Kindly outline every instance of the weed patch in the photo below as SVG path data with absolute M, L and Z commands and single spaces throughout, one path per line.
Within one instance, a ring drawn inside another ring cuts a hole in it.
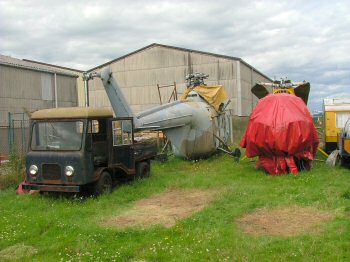
M 346 199 L 350 200 L 350 191 L 345 191 L 341 196 Z
M 11 187 L 15 188 L 16 187 L 24 180 L 25 176 L 24 157 L 20 156 L 15 153 L 11 153 L 9 158 L 9 162 L 5 164 L 0 166 L 0 190 L 2 190 Z

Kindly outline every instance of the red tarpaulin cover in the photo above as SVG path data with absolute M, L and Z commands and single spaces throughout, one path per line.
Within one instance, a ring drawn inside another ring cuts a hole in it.
M 310 163 L 315 157 L 319 142 L 318 136 L 309 111 L 302 99 L 296 96 L 288 94 L 270 94 L 259 101 L 252 113 L 246 130 L 240 142 L 240 146 L 246 149 L 246 156 L 251 157 L 260 156 L 256 165 L 263 168 L 272 175 L 283 174 L 290 172 L 294 174 L 298 173 L 298 168 L 302 166 L 306 169 L 310 169 Z

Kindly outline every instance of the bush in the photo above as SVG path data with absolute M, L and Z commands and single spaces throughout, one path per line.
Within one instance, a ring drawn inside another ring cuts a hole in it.
M 10 154 L 9 158 L 9 162 L 0 166 L 0 190 L 2 190 L 11 187 L 15 188 L 24 180 L 25 176 L 25 160 L 24 156 L 19 155 L 13 151 Z

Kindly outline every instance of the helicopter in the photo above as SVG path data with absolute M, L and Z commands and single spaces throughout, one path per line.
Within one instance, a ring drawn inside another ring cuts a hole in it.
M 139 131 L 147 130 L 154 131 L 163 131 L 171 143 L 172 150 L 175 156 L 192 160 L 209 157 L 219 150 L 238 158 L 240 154 L 239 148 L 231 152 L 227 144 L 228 136 L 226 122 L 226 115 L 225 110 L 230 102 L 227 98 L 226 92 L 223 86 L 209 86 L 205 85 L 204 80 L 210 76 L 203 73 L 197 73 L 186 75 L 187 87 L 180 100 L 175 101 L 160 105 L 136 114 L 134 114 L 117 82 L 109 68 L 106 68 L 100 72 L 84 73 L 84 80 L 87 89 L 88 87 L 88 81 L 95 77 L 100 78 L 102 82 L 116 117 L 133 117 L 134 130 Z
M 311 167 L 311 163 L 315 158 L 319 142 L 318 136 L 310 113 L 307 107 L 308 98 L 310 90 L 310 83 L 305 81 L 292 83 L 292 81 L 283 79 L 270 83 L 257 83 L 251 88 L 252 93 L 260 99 L 257 105 L 253 110 L 249 120 L 248 125 L 240 143 L 241 147 L 246 149 L 246 157 L 252 157 L 259 156 L 255 166 L 263 169 L 272 175 L 278 175 L 290 173 L 294 175 L 303 170 L 309 170 Z M 272 89 L 272 93 L 267 89 Z

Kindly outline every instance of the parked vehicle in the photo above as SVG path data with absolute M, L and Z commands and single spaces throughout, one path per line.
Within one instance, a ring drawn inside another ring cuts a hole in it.
M 340 149 L 339 144 L 339 135 L 341 132 L 350 116 L 350 98 L 327 98 L 323 100 L 324 120 L 324 147 L 326 152 L 330 154 L 333 150 Z
M 348 118 L 343 128 L 338 136 L 338 146 L 339 150 L 334 150 L 337 151 L 338 151 L 342 167 L 343 166 L 350 167 L 350 118 Z
M 133 118 L 127 117 L 113 118 L 112 112 L 106 109 L 78 108 L 61 108 L 38 110 L 31 115 L 31 126 L 29 150 L 26 159 L 26 180 L 22 185 L 23 190 L 33 190 L 63 192 L 79 192 L 89 190 L 96 194 L 110 192 L 113 186 L 121 180 L 136 177 L 148 177 L 150 173 L 151 161 L 155 156 L 157 152 L 156 146 L 152 144 L 136 143 L 134 139 Z

